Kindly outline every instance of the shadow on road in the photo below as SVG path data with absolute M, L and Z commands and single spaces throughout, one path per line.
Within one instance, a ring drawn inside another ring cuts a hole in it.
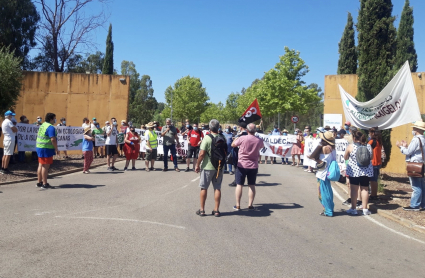
M 273 203 L 269 204 L 256 204 L 255 209 L 256 210 L 243 209 L 239 211 L 221 212 L 221 216 L 238 216 L 259 217 L 265 217 L 270 216 L 273 211 L 273 210 L 284 209 L 295 209 L 302 208 L 304 207 L 300 205 L 295 203 Z
M 267 174 L 259 173 L 258 172 L 257 177 L 260 176 L 271 176 L 271 174 Z
M 99 185 L 81 184 L 62 184 L 64 185 L 57 186 L 54 188 L 65 189 L 69 189 L 80 188 L 91 189 L 99 187 L 102 187 L 106 185 Z
M 113 171 L 111 172 L 107 171 L 105 172 L 92 172 L 88 175 L 99 174 L 122 174 L 125 172 L 123 171 Z
M 262 181 L 258 181 L 260 182 L 256 183 L 256 186 L 274 186 L 281 185 L 281 183 L 269 183 Z

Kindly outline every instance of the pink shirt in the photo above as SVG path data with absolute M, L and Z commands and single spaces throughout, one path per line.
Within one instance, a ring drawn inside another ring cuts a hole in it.
M 234 142 L 234 146 L 239 146 L 238 161 L 238 167 L 249 169 L 253 169 L 258 168 L 258 163 L 259 153 L 260 149 L 264 147 L 263 140 L 252 135 L 248 134 L 248 135 L 237 138 Z

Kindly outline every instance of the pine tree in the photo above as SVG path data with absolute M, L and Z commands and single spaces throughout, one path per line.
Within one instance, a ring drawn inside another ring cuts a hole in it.
M 353 26 L 353 19 L 351 13 L 348 13 L 347 23 L 344 30 L 341 40 L 338 45 L 339 47 L 339 51 L 340 57 L 339 57 L 337 74 L 355 74 L 357 70 L 357 52 L 355 44 L 355 34 Z
M 392 70 L 396 51 L 396 30 L 393 23 L 395 19 L 391 14 L 393 6 L 391 0 L 361 0 L 360 8 L 358 18 L 358 22 L 356 26 L 358 31 L 358 69 L 357 71 L 359 79 L 358 84 L 358 93 L 356 97 L 359 101 L 367 101 L 373 99 L 387 84 L 393 76 Z M 383 143 L 387 155 L 387 159 L 383 165 L 385 167 L 390 158 L 391 152 L 391 140 L 390 142 L 391 129 L 382 131 Z
M 104 63 L 102 71 L 102 74 L 112 74 L 114 73 L 113 60 L 113 55 L 114 45 L 112 39 L 112 24 L 110 24 L 107 37 L 106 44 L 106 50 L 104 59 Z
M 413 13 L 413 9 L 410 5 L 409 0 L 406 0 L 401 16 L 398 30 L 397 35 L 397 49 L 395 61 L 394 66 L 394 71 L 396 72 L 402 67 L 406 60 L 410 61 L 409 62 L 410 68 L 412 72 L 416 72 L 418 64 L 417 59 L 417 54 L 415 48 L 413 39 L 414 35 L 413 23 L 414 23 Z

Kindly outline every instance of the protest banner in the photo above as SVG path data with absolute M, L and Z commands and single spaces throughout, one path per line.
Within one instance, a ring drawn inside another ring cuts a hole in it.
M 117 136 L 117 140 L 118 144 L 124 144 L 125 134 L 123 133 L 119 133 Z
M 316 167 L 316 163 L 317 164 L 315 161 L 308 158 L 306 157 L 309 155 L 315 150 L 317 146 L 320 141 L 318 139 L 314 138 L 306 138 L 304 142 L 305 142 L 304 151 L 304 157 L 303 166 L 307 166 Z
M 341 129 L 339 128 L 343 125 L 342 120 L 342 114 L 324 114 L 324 116 L 323 121 L 324 119 L 323 127 L 328 126 L 332 128 L 334 127 L 337 129 Z
M 339 87 L 342 103 L 346 119 L 354 126 L 359 128 L 366 129 L 373 127 L 379 127 L 380 130 L 383 130 L 414 122 L 421 119 L 421 115 L 408 61 L 406 62 L 396 75 L 376 97 L 366 102 L 359 102 L 345 91 L 340 84 Z
M 344 156 L 346 149 L 348 145 L 348 141 L 344 139 L 336 139 L 335 142 L 335 148 L 337 156 L 337 162 L 339 166 L 340 170 L 342 176 L 345 176 L 346 166 Z
M 83 127 L 77 127 L 55 126 L 57 133 L 57 143 L 59 151 L 72 150 L 82 150 L 83 132 Z M 36 151 L 36 141 L 39 128 L 38 126 L 18 123 L 17 125 L 18 131 L 17 138 L 18 136 L 18 151 Z
M 264 149 L 263 147 L 260 151 L 260 155 L 268 156 L 273 157 L 291 157 L 290 152 L 291 154 L 292 142 L 287 141 L 290 140 L 289 136 L 269 135 L 260 134 L 256 133 L 258 137 L 263 140 L 264 144 Z
M 101 129 L 96 129 L 92 131 L 95 138 L 95 146 L 98 147 L 104 146 L 105 144 L 106 139 L 104 135 L 104 131 Z

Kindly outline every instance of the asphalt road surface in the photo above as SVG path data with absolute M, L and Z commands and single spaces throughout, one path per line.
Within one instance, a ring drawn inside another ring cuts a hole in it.
M 49 183 L 57 189 L 41 190 L 35 187 L 35 182 L 0 186 L 0 277 L 357 277 L 425 277 L 425 236 L 376 215 L 368 216 L 348 216 L 340 209 L 346 209 L 336 195 L 343 193 L 337 191 L 334 198 L 336 215 L 332 218 L 320 216 L 322 209 L 317 197 L 317 186 L 315 177 L 295 167 L 279 165 L 261 165 L 257 182 L 256 211 L 247 211 L 248 191 L 244 188 L 241 207 L 246 208 L 239 212 L 233 211 L 234 199 L 234 188 L 228 186 L 235 176 L 225 175 L 222 189 L 221 218 L 210 215 L 213 208 L 213 192 L 211 186 L 206 206 L 207 217 L 199 217 L 194 213 L 199 207 L 199 175 L 193 172 L 130 171 L 107 172 L 105 167 L 93 169 L 90 175 L 77 173 L 51 179 Z M 140 169 L 143 162 L 137 161 L 137 165 Z M 116 167 L 123 169 L 122 161 Z M 163 163 L 156 162 L 159 170 Z

